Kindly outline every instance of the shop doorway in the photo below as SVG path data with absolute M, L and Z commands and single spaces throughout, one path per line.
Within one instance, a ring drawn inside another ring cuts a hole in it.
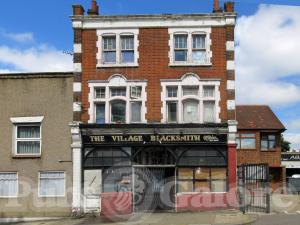
M 166 211 L 173 211 L 175 208 L 175 167 L 134 167 L 134 181 L 133 196 L 134 212 L 143 212 Z

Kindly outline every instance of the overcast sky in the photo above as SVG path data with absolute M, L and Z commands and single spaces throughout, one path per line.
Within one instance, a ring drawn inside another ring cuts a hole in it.
M 284 136 L 293 143 L 293 147 L 300 149 L 300 33 L 300 0 L 235 0 L 238 16 L 235 39 L 236 43 L 236 60 L 237 100 L 238 104 L 269 104 L 287 128 Z M 41 1 L 35 0 L 0 0 L 1 11 L 0 16 L 0 72 L 63 71 L 72 71 L 72 57 L 63 53 L 63 51 L 72 51 L 73 39 L 72 27 L 69 17 L 72 13 L 72 4 L 83 4 L 86 10 L 90 5 L 90 0 L 45 0 Z M 171 13 L 199 13 L 212 11 L 212 0 L 98 0 L 100 7 L 100 13 L 105 15 L 118 14 Z

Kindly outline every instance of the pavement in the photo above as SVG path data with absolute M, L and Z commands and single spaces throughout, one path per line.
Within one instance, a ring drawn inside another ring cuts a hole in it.
M 231 225 L 252 224 L 257 219 L 256 215 L 246 215 L 237 210 L 219 210 L 221 211 L 205 212 L 195 212 L 173 213 L 150 213 L 134 214 L 129 220 L 109 221 L 104 219 L 100 217 L 95 217 L 91 216 L 83 218 L 77 219 L 65 218 L 65 219 L 42 221 L 13 223 L 20 225 L 56 225 L 60 224 L 67 225 L 96 225 L 100 224 L 111 225 Z

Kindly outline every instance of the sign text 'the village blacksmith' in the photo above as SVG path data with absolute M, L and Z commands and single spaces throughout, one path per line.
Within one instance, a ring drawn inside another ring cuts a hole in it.
M 184 135 L 176 134 L 164 134 L 154 135 L 149 134 L 145 135 L 92 135 L 84 136 L 83 139 L 85 143 L 96 144 L 119 144 L 123 143 L 134 144 L 152 144 L 157 143 L 161 144 L 182 143 L 182 144 L 187 143 L 215 143 L 226 142 L 227 138 L 227 134 L 188 134 Z

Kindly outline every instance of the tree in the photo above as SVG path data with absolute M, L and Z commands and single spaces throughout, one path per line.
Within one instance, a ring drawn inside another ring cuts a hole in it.
M 290 151 L 290 150 L 291 146 L 290 148 L 291 143 L 290 142 L 285 140 L 282 134 L 281 135 L 281 151 L 284 152 Z

